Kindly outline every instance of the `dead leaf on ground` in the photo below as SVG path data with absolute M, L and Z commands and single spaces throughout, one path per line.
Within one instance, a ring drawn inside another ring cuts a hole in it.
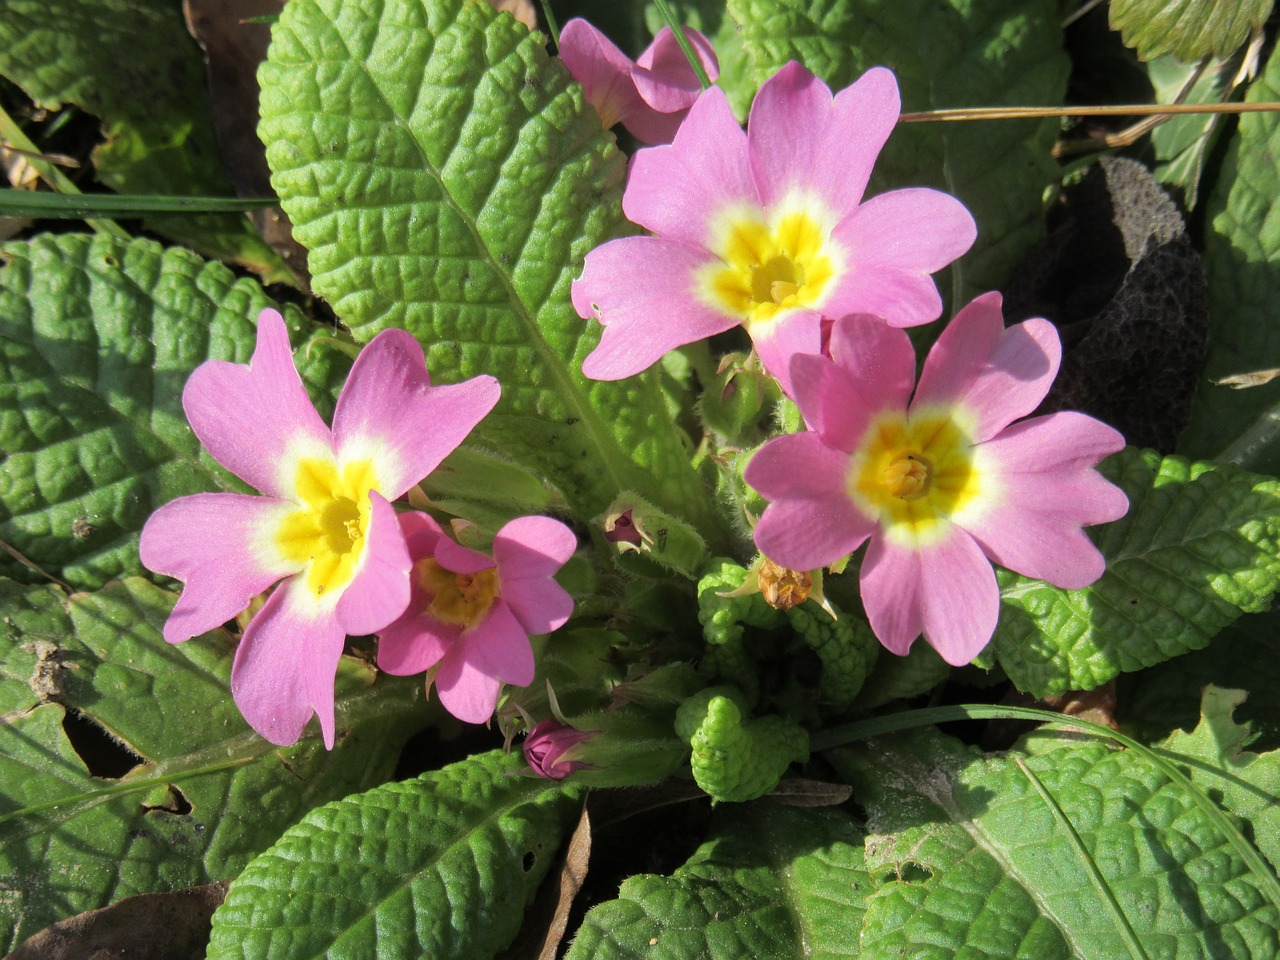
M 556 908 L 538 956 L 538 960 L 555 960 L 560 943 L 564 936 L 574 901 L 582 887 L 587 875 L 591 848 L 591 825 L 587 807 L 584 806 L 579 822 L 569 842 L 560 875 L 559 895 Z
M 534 30 L 537 26 L 537 15 L 532 0 L 488 0 L 491 6 L 500 12 L 508 12 L 529 29 Z
M 199 960 L 204 957 L 209 940 L 212 913 L 225 899 L 227 883 L 219 882 L 170 893 L 145 894 L 126 898 L 108 907 L 85 912 L 52 925 L 29 938 L 8 956 L 5 960 L 104 960 L 109 957 L 127 957 L 131 960 Z

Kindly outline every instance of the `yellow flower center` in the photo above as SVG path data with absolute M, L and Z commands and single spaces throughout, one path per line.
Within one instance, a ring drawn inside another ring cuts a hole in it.
M 872 422 L 850 461 L 847 483 L 848 495 L 867 513 L 876 517 L 887 537 L 901 544 L 922 545 L 933 541 L 944 533 L 947 524 L 983 491 L 970 436 L 949 411 L 919 411 L 909 418 L 903 413 L 885 413 Z
M 739 317 L 747 325 L 770 322 L 786 310 L 820 306 L 842 268 L 840 252 L 832 245 L 819 217 L 794 205 L 766 223 L 757 211 L 737 210 L 723 217 L 708 246 L 723 261 L 703 268 L 702 280 L 709 305 Z
M 483 620 L 498 595 L 498 580 L 496 567 L 470 574 L 455 573 L 444 568 L 433 559 L 425 559 L 414 565 L 419 584 L 434 597 L 426 610 L 437 621 L 470 629 Z
M 305 565 L 303 575 L 305 585 L 317 599 L 338 596 L 354 577 L 362 554 L 372 508 L 369 492 L 378 486 L 372 463 L 366 460 L 349 463 L 340 470 L 334 461 L 315 458 L 304 458 L 299 461 L 295 481 L 296 497 L 301 506 L 287 514 L 276 531 L 275 544 L 288 561 Z

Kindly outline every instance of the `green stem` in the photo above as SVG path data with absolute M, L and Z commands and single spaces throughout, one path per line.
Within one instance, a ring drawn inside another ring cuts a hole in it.
M 654 0 L 655 5 L 666 22 L 670 27 L 677 42 L 696 75 L 703 90 L 710 88 L 712 83 L 685 32 L 683 26 L 666 0 Z
M 558 49 L 560 40 L 560 29 L 556 18 L 552 10 L 550 0 L 541 0 L 541 6 L 544 17 L 546 21 L 551 38 Z
M 1195 805 L 1218 829 L 1249 868 L 1263 892 L 1275 907 L 1280 911 L 1280 882 L 1256 848 L 1245 839 L 1213 801 L 1191 782 L 1173 762 L 1130 737 L 1109 727 L 1081 719 L 1038 709 L 980 704 L 963 704 L 952 706 L 917 709 L 868 719 L 817 732 L 810 737 L 811 750 L 815 752 L 869 739 L 884 734 L 963 720 L 1011 719 L 1050 723 L 1079 729 L 1116 742 L 1144 757 L 1187 793 Z
M 60 193 L 69 194 L 80 194 L 79 189 L 57 167 L 41 158 L 39 149 L 26 135 L 25 131 L 0 106 L 0 140 L 28 153 L 28 161 L 44 181 Z M 85 223 L 97 233 L 128 240 L 131 235 L 112 220 L 90 219 L 86 218 Z

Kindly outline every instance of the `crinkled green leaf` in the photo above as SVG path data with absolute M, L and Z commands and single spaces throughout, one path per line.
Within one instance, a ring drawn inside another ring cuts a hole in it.
M 1210 685 L 1203 690 L 1200 724 L 1188 734 L 1178 730 L 1160 745 L 1163 749 L 1177 755 L 1172 759 L 1191 758 L 1192 762 L 1185 764 L 1185 771 L 1193 782 L 1228 811 L 1249 825 L 1249 837 L 1274 867 L 1280 868 L 1280 780 L 1280 752 L 1257 753 L 1244 749 L 1256 735 L 1249 727 L 1239 725 L 1234 718 L 1235 711 L 1248 698 L 1246 691 L 1226 689 Z
M 1210 56 L 1225 57 L 1242 45 L 1252 31 L 1260 28 L 1270 13 L 1274 0 L 1110 0 L 1109 19 L 1112 29 L 1120 31 L 1125 44 L 1136 49 L 1142 60 L 1171 54 L 1185 61 L 1195 61 Z
M 486 960 L 506 946 L 518 931 L 527 905 L 550 864 L 578 805 L 578 791 L 558 783 L 516 775 L 524 763 L 520 755 L 497 751 L 472 757 L 411 781 L 387 784 L 314 810 L 234 880 L 225 901 L 215 913 L 208 960 L 381 957 Z
M 423 341 L 433 377 L 449 382 L 487 372 L 500 378 L 503 400 L 478 428 L 478 437 L 544 475 L 585 518 L 603 512 L 618 493 L 628 489 L 689 520 L 712 542 L 723 539 L 722 526 L 650 374 L 615 383 L 587 381 L 580 364 L 598 340 L 599 325 L 576 316 L 568 288 L 588 250 L 626 229 L 619 202 L 626 163 L 562 66 L 548 57 L 538 36 L 481 3 L 464 0 L 381 0 L 356 4 L 333 0 L 293 0 L 276 23 L 269 60 L 260 71 L 263 137 L 275 187 L 308 254 L 314 285 L 361 340 L 387 327 L 404 327 Z
M 235 642 L 220 630 L 176 646 L 165 643 L 160 632 L 175 596 L 143 580 L 133 579 L 69 599 L 52 587 L 26 587 L 0 578 L 0 890 L 0 950 L 6 951 L 53 921 L 138 893 L 166 891 L 232 877 L 310 807 L 383 781 L 392 772 L 403 744 L 424 720 L 421 681 L 380 676 L 366 663 L 344 659 L 337 686 L 337 742 L 333 752 L 326 752 L 315 730 L 293 747 L 277 748 L 248 729 L 229 696 L 229 671 Z M 85 729 L 98 729 L 101 740 L 113 739 L 139 762 L 127 774 L 103 766 L 102 748 L 83 738 Z
M 762 801 L 738 808 L 723 817 L 713 837 L 669 877 L 638 875 L 624 880 L 617 899 L 595 906 L 585 917 L 565 960 L 685 960 L 696 957 L 761 960 L 789 960 L 796 957 L 824 960 L 859 957 L 858 932 L 869 882 L 863 863 L 863 835 L 848 816 L 838 812 L 801 810 Z
M 1280 481 L 1212 463 L 1195 463 L 1130 448 L 1104 462 L 1102 471 L 1128 494 L 1131 509 L 1124 519 L 1090 530 L 1107 561 L 1106 573 L 1094 584 L 1081 590 L 1066 590 L 1001 570 L 1002 609 L 990 652 L 1020 689 L 1042 696 L 1057 695 L 1073 689 L 1091 689 L 1122 672 L 1137 670 L 1201 647 L 1243 613 L 1267 610 L 1280 579 Z
M 236 278 L 227 268 L 180 249 L 164 249 L 151 241 L 47 234 L 25 243 L 11 243 L 0 249 L 6 265 L 0 268 L 0 537 L 38 565 L 78 587 L 97 587 L 111 578 L 143 572 L 137 556 L 137 533 L 152 510 L 179 495 L 209 490 L 247 489 L 204 453 L 182 414 L 181 393 L 188 376 L 199 363 L 212 357 L 246 363 L 252 354 L 257 314 L 271 302 L 254 280 Z M 305 376 L 325 415 L 333 407 L 333 387 L 350 364 L 338 351 L 319 346 L 299 354 Z M 30 580 L 31 574 L 8 556 L 0 553 L 0 575 Z M 285 311 L 295 344 L 301 342 L 309 329 L 295 309 Z
M 1068 61 L 1063 53 L 1059 6 L 1051 0 L 1015 3 L 998 0 L 905 0 L 891 4 L 871 0 L 728 0 L 728 10 L 741 29 L 742 43 L 761 83 L 791 59 L 799 60 L 838 91 L 874 65 L 890 66 L 898 76 L 904 111 L 1003 105 L 1060 106 L 1065 95 Z M 955 307 L 979 293 L 1002 287 L 1020 258 L 1043 234 L 1043 193 L 1058 176 L 1051 152 L 1058 130 L 1055 120 L 912 124 L 896 129 L 877 165 L 873 189 L 929 185 L 952 193 L 968 206 L 978 224 L 978 238 L 972 250 L 953 267 Z
M 103 182 L 122 193 L 231 195 L 232 187 L 223 173 L 208 106 L 207 85 L 201 52 L 187 32 L 180 8 L 167 0 L 7 0 L 0 23 L 0 74 L 14 81 L 39 104 L 53 110 L 71 102 L 102 119 L 105 142 L 95 150 L 94 161 Z M 269 282 L 293 282 L 290 271 L 242 215 L 164 217 L 146 224 L 158 233 L 190 245 L 206 255 L 241 263 L 262 273 Z
M 1210 227 L 1205 236 L 1205 266 L 1210 288 L 1209 354 L 1192 410 L 1192 419 L 1180 441 L 1180 451 L 1197 458 L 1229 456 L 1230 461 L 1263 472 L 1280 474 L 1280 421 L 1271 409 L 1280 403 L 1280 379 L 1238 391 L 1212 381 L 1232 375 L 1280 367 L 1280 299 L 1274 295 L 1280 283 L 1280 216 L 1275 215 L 1280 194 L 1280 175 L 1274 159 L 1280 152 L 1280 114 L 1264 112 L 1242 115 L 1205 208 Z M 1280 100 L 1280 49 L 1271 55 L 1263 74 L 1249 87 L 1247 103 Z
M 861 935 L 861 960 L 909 956 L 916 960 L 1013 960 L 1113 960 L 1131 955 L 1104 899 L 1090 882 L 1088 869 L 1047 806 L 1010 756 L 986 757 L 934 732 L 873 741 L 864 748 L 839 750 L 830 755 L 868 810 L 867 864 L 877 888 L 868 899 Z M 1280 952 L 1280 916 L 1229 841 L 1186 792 L 1136 751 L 1117 751 L 1101 741 L 1044 733 L 1025 761 L 1069 820 L 1149 956 L 1178 960 L 1218 956 L 1264 960 Z

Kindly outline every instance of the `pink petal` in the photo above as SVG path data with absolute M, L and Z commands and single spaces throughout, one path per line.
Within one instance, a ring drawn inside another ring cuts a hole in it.
M 1128 512 L 1127 496 L 1091 468 L 1101 458 L 1124 445 L 1118 432 L 1082 414 L 1066 412 L 1021 422 L 979 448 L 981 466 L 996 476 L 995 493 L 991 500 L 966 511 L 961 521 L 992 560 L 1023 575 L 1045 580 L 1065 589 L 1079 589 L 1097 580 L 1105 570 L 1105 560 L 1080 527 L 1115 520 Z
M 816 355 L 821 352 L 822 336 L 822 316 L 815 311 L 795 310 L 768 323 L 748 325 L 756 352 L 765 370 L 775 378 L 784 392 L 792 396 L 791 363 L 797 356 Z
M 961 407 L 976 420 L 971 430 L 973 439 L 980 442 L 994 436 L 1015 420 L 1032 412 L 1046 396 L 1059 368 L 1061 349 L 1056 329 L 1045 320 L 1032 319 L 1005 330 L 999 293 L 989 293 L 976 299 L 957 314 L 938 339 L 926 360 L 912 407 L 936 405 Z
M 153 571 L 183 580 L 185 587 L 164 626 L 166 642 L 178 643 L 222 625 L 248 607 L 251 600 L 283 577 L 298 572 L 299 566 L 284 562 L 270 546 L 269 535 L 295 505 L 271 498 L 225 493 L 207 493 L 183 497 L 163 505 L 148 518 L 141 533 L 140 554 L 143 564 Z
M 608 129 L 633 112 L 641 103 L 630 74 L 633 63 L 608 38 L 588 22 L 579 17 L 568 21 L 561 30 L 558 49 L 560 58 L 574 79 L 583 86 L 584 98 L 601 115 L 603 127 Z
M 437 664 L 460 638 L 460 626 L 445 624 L 421 613 L 421 608 L 411 608 L 400 619 L 378 633 L 377 661 L 380 669 L 392 675 L 409 676 L 424 672 Z
M 965 207 L 955 198 L 936 190 L 917 188 L 892 191 L 869 199 L 834 229 L 832 239 L 848 252 L 850 267 L 824 308 L 828 316 L 846 313 L 872 313 L 901 328 L 934 320 L 941 313 L 941 301 L 930 275 L 964 254 L 976 237 L 976 225 Z
M 441 525 L 428 514 L 418 511 L 409 511 L 399 514 L 398 518 L 401 530 L 406 542 L 411 560 L 416 561 L 434 556 L 436 544 L 444 535 Z
M 736 121 L 721 90 L 713 87 L 700 96 L 670 145 L 637 151 L 632 160 L 622 206 L 627 218 L 661 237 L 703 247 L 709 243 L 713 219 L 724 209 L 743 203 L 757 208 L 759 203 L 747 160 L 746 136 Z
M 434 557 L 442 567 L 456 574 L 473 574 L 496 567 L 494 559 L 485 553 L 462 546 L 447 536 L 442 536 L 436 545 Z
M 762 200 L 767 207 L 780 201 L 792 190 L 816 193 L 830 206 L 836 220 L 841 220 L 859 206 L 875 160 L 897 121 L 901 103 L 894 74 L 883 68 L 872 69 L 834 98 L 824 83 L 795 61 L 787 64 L 761 87 L 752 105 L 748 128 L 751 165 Z
M 689 109 L 702 91 L 700 82 L 669 26 L 663 27 L 650 45 L 640 56 L 631 72 L 636 91 L 647 106 L 660 113 L 671 113 Z M 719 73 L 718 61 L 710 41 L 697 30 L 685 26 L 684 32 L 709 78 L 714 83 Z
M 582 277 L 572 284 L 572 301 L 581 317 L 595 316 L 605 327 L 599 344 L 583 363 L 583 374 L 595 380 L 617 380 L 640 373 L 674 348 L 706 338 L 738 325 L 737 319 L 703 305 L 693 293 L 694 272 L 711 257 L 689 246 L 653 237 L 630 237 L 612 241 L 588 253 Z
M 410 600 L 410 555 L 395 511 L 388 501 L 375 491 L 370 491 L 372 506 L 369 526 L 366 531 L 359 569 L 337 604 L 336 613 L 339 622 L 346 633 L 359 636 L 373 633 L 387 626 L 403 614 Z
M 875 528 L 875 522 L 861 513 L 847 493 L 845 480 L 849 465 L 849 455 L 824 445 L 814 432 L 780 436 L 764 444 L 747 465 L 744 480 L 771 501 L 755 528 L 753 536 L 758 549 L 773 561 L 791 569 L 805 571 L 825 566 L 854 551 Z
M 532 682 L 534 675 L 534 660 L 528 637 L 505 604 L 498 600 L 484 620 L 460 639 L 449 651 L 436 674 L 436 687 L 442 703 L 451 714 L 465 722 L 482 723 L 488 719 L 496 705 L 499 681 L 522 685 Z
M 560 570 L 577 549 L 577 538 L 566 525 L 550 517 L 540 516 L 527 516 L 514 519 L 503 526 L 494 537 L 493 552 L 504 585 L 520 579 L 549 578 Z
M 331 749 L 335 739 L 334 678 L 346 637 L 329 608 L 317 607 L 304 586 L 292 578 L 277 588 L 248 626 L 236 651 L 231 674 L 231 690 L 238 708 L 255 731 L 272 743 L 286 746 L 297 741 L 313 713 L 318 716 L 326 748 Z
M 338 400 L 334 417 L 334 444 L 341 460 L 373 457 L 380 491 L 393 501 L 431 472 L 471 431 L 496 404 L 502 392 L 495 378 L 483 375 L 455 385 L 431 387 L 420 342 L 403 330 L 385 330 L 374 338 L 358 356 Z
M 564 625 L 572 615 L 574 608 L 573 597 L 552 578 L 539 578 L 519 579 L 512 581 L 503 580 L 501 586 L 502 599 L 510 608 L 513 615 L 527 634 L 534 635 L 550 633 Z
M 307 395 L 293 361 L 287 330 L 280 314 L 268 308 L 259 315 L 255 352 L 248 365 L 210 359 L 194 370 L 183 391 L 183 407 L 192 428 L 203 445 L 221 465 L 262 492 L 275 496 L 287 496 L 293 491 L 294 459 L 299 451 L 331 449 L 330 434 Z
M 983 650 L 993 634 L 999 611 L 999 590 L 990 562 L 984 557 L 977 543 L 962 530 L 952 526 L 947 537 L 924 548 L 896 545 L 881 533 L 871 539 L 861 570 L 861 594 L 871 627 L 884 646 L 895 654 L 905 655 L 920 632 L 947 663 L 957 666 L 967 664 Z
M 832 328 L 829 349 L 830 357 L 804 356 L 794 358 L 792 366 L 794 396 L 806 423 L 819 434 L 828 446 L 851 453 L 862 439 L 872 418 L 886 409 L 905 410 L 915 378 L 915 353 L 908 336 L 901 330 L 890 327 L 877 317 L 866 315 L 850 315 L 837 320 Z

